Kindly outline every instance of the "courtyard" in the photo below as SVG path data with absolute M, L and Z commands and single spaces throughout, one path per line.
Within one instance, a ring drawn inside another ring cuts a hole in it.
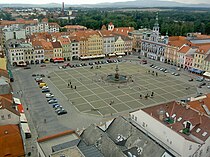
M 123 62 L 118 64 L 120 74 L 126 75 L 132 78 L 132 82 L 117 84 L 105 82 L 103 78 L 106 78 L 107 75 L 115 73 L 116 64 L 102 64 L 100 69 L 95 66 L 91 69 L 90 66 L 73 68 L 65 69 L 59 69 L 55 71 L 48 74 L 50 77 L 49 79 L 54 85 L 62 94 L 79 112 L 89 114 L 101 116 L 109 116 L 113 114 L 124 113 L 135 110 L 136 109 L 143 108 L 164 102 L 175 100 L 191 95 L 196 93 L 196 88 L 188 83 L 181 81 L 180 76 L 173 76 L 159 71 L 155 71 L 152 75 L 152 71 L 146 67 L 138 64 L 134 64 Z M 149 98 L 144 98 L 147 94 Z M 191 87 L 187 89 L 186 87 Z

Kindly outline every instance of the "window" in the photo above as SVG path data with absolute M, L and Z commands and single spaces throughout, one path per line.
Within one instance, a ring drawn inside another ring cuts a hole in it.
M 189 148 L 189 150 L 192 150 L 192 145 L 190 145 Z
M 135 121 L 137 121 L 137 117 L 135 115 Z
M 11 119 L 11 115 L 9 113 L 8 115 L 8 119 Z
M 1 117 L 2 121 L 3 120 L 5 119 L 3 114 Z

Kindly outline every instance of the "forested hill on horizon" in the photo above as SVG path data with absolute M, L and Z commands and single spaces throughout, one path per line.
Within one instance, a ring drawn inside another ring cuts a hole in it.
M 198 4 L 189 4 L 177 2 L 172 1 L 158 0 L 138 0 L 130 1 L 128 0 L 127 2 L 123 2 L 107 3 L 109 2 L 104 3 L 92 4 L 87 4 L 75 5 L 65 4 L 65 7 L 79 7 L 98 8 L 120 8 L 137 7 L 139 8 L 144 7 L 201 7 L 210 8 L 210 0 L 209 3 L 201 3 L 201 2 Z M 48 8 L 61 7 L 61 5 L 60 3 L 56 3 L 38 4 L 10 4 L 4 3 L 6 4 L 0 4 L 0 7 L 41 7 Z

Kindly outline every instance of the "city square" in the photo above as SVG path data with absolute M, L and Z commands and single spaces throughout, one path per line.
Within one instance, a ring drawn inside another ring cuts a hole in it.
M 125 83 L 110 83 L 102 79 L 110 74 L 115 73 L 116 64 L 105 64 L 100 67 L 102 68 L 97 68 L 96 64 L 93 68 L 87 67 L 82 67 L 67 69 L 60 69 L 55 71 L 48 74 L 50 76 L 49 81 L 51 81 L 54 85 L 70 103 L 76 108 L 78 112 L 95 115 L 102 116 L 109 116 L 114 114 L 123 113 L 134 110 L 139 108 L 143 108 L 164 102 L 175 100 L 179 100 L 182 98 L 196 93 L 196 88 L 188 83 L 189 82 L 184 82 L 179 79 L 178 80 L 179 76 L 173 76 L 168 73 L 168 75 L 160 71 L 152 71 L 154 70 L 136 63 L 132 64 L 128 62 L 123 62 L 118 64 L 119 69 L 119 73 L 132 77 L 132 81 Z

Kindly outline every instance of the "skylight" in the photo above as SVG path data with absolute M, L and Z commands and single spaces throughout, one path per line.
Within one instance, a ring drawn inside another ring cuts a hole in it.
M 202 130 L 199 128 L 195 131 L 198 133 Z
M 205 137 L 207 134 L 207 132 L 205 132 L 201 135 Z
M 182 120 L 182 117 L 179 117 L 177 120 L 178 122 Z

